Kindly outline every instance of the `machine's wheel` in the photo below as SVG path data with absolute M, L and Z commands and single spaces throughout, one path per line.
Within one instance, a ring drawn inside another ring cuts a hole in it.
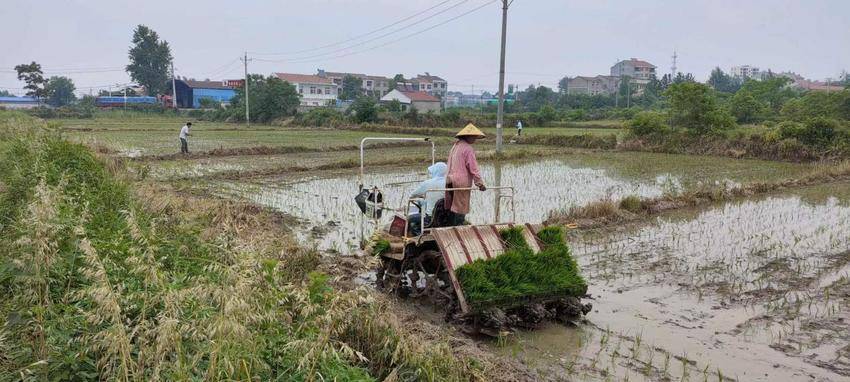
M 416 274 L 421 273 L 425 275 L 425 281 L 423 286 L 417 286 L 416 291 L 417 295 L 426 297 L 436 306 L 442 307 L 448 310 L 452 310 L 451 307 L 455 305 L 456 295 L 449 278 L 449 273 L 442 256 L 440 252 L 433 250 L 424 250 L 416 257 L 415 262 L 414 270 Z
M 376 271 L 376 287 L 389 293 L 398 292 L 401 290 L 403 285 L 402 280 L 402 262 L 391 258 L 381 257 L 381 266 Z

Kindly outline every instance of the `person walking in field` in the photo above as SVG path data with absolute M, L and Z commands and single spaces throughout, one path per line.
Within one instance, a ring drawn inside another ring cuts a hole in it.
M 517 136 L 521 136 L 523 128 L 523 125 L 521 120 L 517 120 L 516 128 L 517 130 Z
M 446 188 L 471 188 L 473 184 L 481 191 L 486 191 L 486 186 L 481 176 L 473 145 L 477 139 L 486 137 L 474 124 L 469 124 L 456 135 L 457 140 L 452 147 L 448 157 L 446 183 Z M 470 190 L 446 191 L 445 200 L 445 205 L 451 212 L 453 225 L 464 225 L 466 215 L 470 212 Z
M 188 122 L 181 128 L 179 136 L 181 147 L 181 154 L 189 154 L 188 145 L 188 138 L 191 134 L 190 133 L 190 129 L 192 125 L 192 122 Z

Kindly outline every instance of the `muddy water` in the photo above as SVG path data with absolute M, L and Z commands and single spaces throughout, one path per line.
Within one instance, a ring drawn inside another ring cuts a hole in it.
M 631 380 L 683 379 L 694 380 L 718 380 L 718 375 L 743 381 L 850 381 L 847 350 L 850 346 L 850 296 L 846 274 L 850 265 L 850 184 L 835 184 L 801 190 L 792 194 L 728 203 L 698 211 L 679 212 L 661 217 L 651 224 L 621 230 L 571 235 L 571 244 L 591 287 L 590 292 L 596 299 L 589 321 L 577 329 L 562 327 L 547 330 L 547 343 L 574 344 L 577 333 L 585 337 L 589 331 L 599 337 L 609 329 L 638 353 L 601 345 L 596 340 L 584 341 L 580 351 L 543 345 L 539 350 L 537 333 L 520 333 L 515 340 L 521 350 L 519 356 L 545 371 L 590 380 L 606 380 L 605 374 L 614 373 L 619 380 L 628 375 Z M 672 356 L 679 369 L 665 367 L 663 360 Z M 610 365 L 599 366 L 599 358 L 611 359 Z M 676 362 L 676 356 L 693 362 Z M 577 361 L 563 362 L 571 357 Z
M 705 183 L 724 183 L 732 185 L 740 182 L 795 175 L 806 170 L 807 166 L 756 161 L 736 161 L 712 158 L 717 166 L 704 167 L 705 158 L 659 154 L 627 153 L 581 153 L 562 158 L 481 166 L 486 184 L 512 186 L 515 193 L 513 209 L 509 199 L 503 198 L 497 209 L 496 192 L 474 192 L 472 198 L 472 212 L 467 218 L 474 223 L 489 223 L 497 221 L 541 222 L 552 209 L 579 206 L 605 198 L 618 199 L 628 195 L 652 197 L 700 186 Z M 257 203 L 279 209 L 310 222 L 310 231 L 303 234 L 304 239 L 316 239 L 320 248 L 345 252 L 357 247 L 361 237 L 372 232 L 374 224 L 364 220 L 352 200 L 358 185 L 357 169 L 334 172 L 326 172 L 314 177 L 300 178 L 278 177 L 250 183 L 223 183 L 216 185 L 226 193 L 247 198 Z M 367 168 L 366 186 L 380 186 L 384 192 L 385 206 L 401 211 L 409 193 L 426 175 L 422 169 Z M 380 224 L 386 224 L 393 213 L 388 210 Z

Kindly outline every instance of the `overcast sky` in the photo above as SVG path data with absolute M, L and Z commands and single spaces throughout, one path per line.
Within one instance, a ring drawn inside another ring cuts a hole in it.
M 126 65 L 132 30 L 138 23 L 150 26 L 171 44 L 178 76 L 218 79 L 241 77 L 242 70 L 238 57 L 247 49 L 250 59 L 249 72 L 267 74 L 274 72 L 315 73 L 317 68 L 390 76 L 398 72 L 409 76 L 428 71 L 449 81 L 451 90 L 496 89 L 498 76 L 500 0 L 283 0 L 271 1 L 157 0 L 130 1 L 112 0 L 2 0 L 2 20 L 6 36 L 0 40 L 0 88 L 22 88 L 12 69 L 17 64 L 36 60 L 49 75 L 60 74 L 72 77 L 81 91 L 129 81 L 128 75 L 119 69 Z M 709 1 L 665 0 L 622 1 L 514 0 L 508 17 L 507 81 L 524 87 L 535 83 L 553 87 L 562 76 L 606 74 L 615 60 L 637 57 L 657 65 L 659 73 L 669 73 L 674 48 L 679 52 L 678 71 L 691 72 L 703 81 L 715 65 L 727 71 L 732 65 L 748 64 L 780 71 L 793 71 L 814 79 L 837 77 L 843 69 L 850 70 L 850 0 L 713 0 Z M 368 33 L 431 8 L 425 13 L 375 33 Z

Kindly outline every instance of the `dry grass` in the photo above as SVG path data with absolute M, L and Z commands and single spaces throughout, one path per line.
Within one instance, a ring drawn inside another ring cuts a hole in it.
M 35 150 L 27 140 L 17 141 L 19 167 L 3 166 L 2 177 L 9 190 L 0 195 L 1 245 L 8 255 L 0 259 L 0 317 L 20 316 L 20 323 L 0 329 L 0 379 L 49 380 L 292 380 L 309 381 L 386 379 L 448 381 L 492 380 L 502 372 L 488 361 L 458 353 L 443 336 L 426 342 L 365 290 L 333 291 L 327 276 L 309 272 L 318 266 L 317 253 L 299 248 L 285 233 L 288 217 L 239 203 L 190 194 L 156 184 L 131 184 L 111 171 L 123 172 L 122 161 L 98 162 L 85 149 L 53 137 L 40 140 L 46 145 Z

